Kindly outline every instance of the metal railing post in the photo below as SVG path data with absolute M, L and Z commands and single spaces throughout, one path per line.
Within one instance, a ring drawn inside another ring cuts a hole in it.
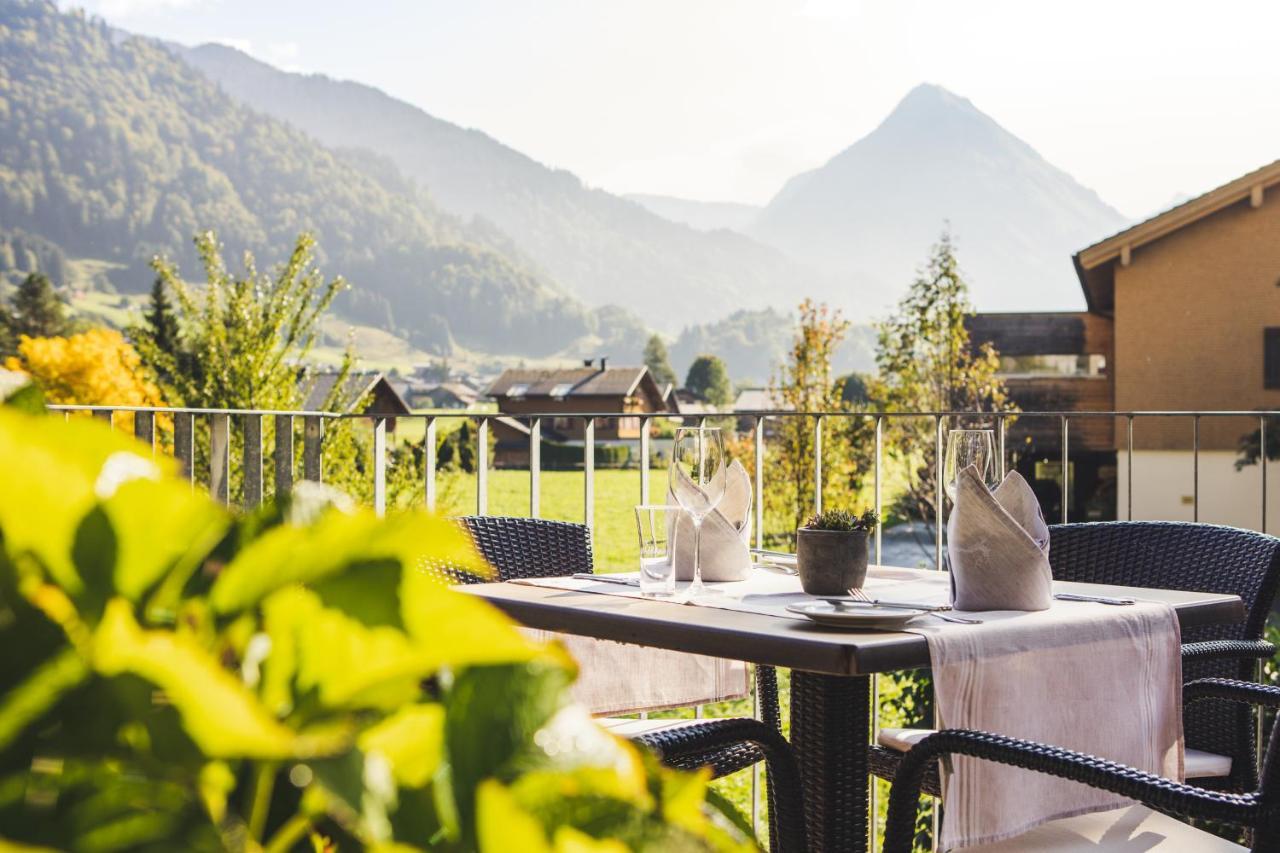
M 824 419 L 821 415 L 815 419 L 814 434 L 814 505 L 816 513 L 821 514 L 823 510 L 822 494 L 823 482 L 823 433 Z
M 154 456 L 155 449 L 154 412 L 135 412 L 134 417 L 134 434 L 136 438 L 149 446 Z
M 764 433 L 766 422 L 765 417 L 756 416 L 755 421 L 754 448 L 754 478 L 755 548 L 763 548 L 764 507 L 763 484 L 764 459 L 765 447 Z
M 1134 448 L 1133 431 L 1134 419 L 1133 415 L 1127 415 L 1126 455 L 1127 475 L 1127 520 L 1133 521 L 1133 491 L 1134 487 L 1133 472 L 1133 460 Z
M 225 504 L 229 502 L 229 488 L 230 472 L 229 468 L 230 442 L 229 416 L 225 414 L 215 414 L 210 416 L 210 493 L 217 500 Z
M 1006 475 L 1006 443 L 1007 423 L 1004 415 L 997 415 L 997 438 L 998 462 L 997 475 L 999 480 L 1002 481 Z
M 883 476 L 882 469 L 884 462 L 884 419 L 877 415 L 876 420 L 876 470 L 876 530 L 876 566 L 881 565 L 881 534 L 884 528 L 884 504 L 882 491 L 883 485 Z
M 374 445 L 373 449 L 374 461 L 374 506 L 375 514 L 379 516 L 385 515 L 386 509 L 386 485 L 387 449 L 386 445 L 387 429 L 387 419 L 383 417 L 374 417 L 373 424 Z
M 303 417 L 303 476 L 305 480 L 316 482 L 322 482 L 322 447 L 324 426 L 321 418 L 313 415 Z
M 107 409 L 109 410 L 95 410 L 92 414 L 93 417 L 104 421 L 110 426 L 114 426 L 114 411 Z
M 277 499 L 292 492 L 293 480 L 294 450 L 293 417 L 289 415 L 275 415 L 275 435 L 273 452 L 274 472 L 274 488 Z
M 1193 522 L 1199 522 L 1199 457 L 1200 435 L 1200 416 L 1193 416 Z
M 481 418 L 477 426 L 477 447 L 475 459 L 477 478 L 477 514 L 482 516 L 487 514 L 488 506 L 488 439 L 489 427 L 487 419 Z
M 529 425 L 529 473 L 530 477 L 529 488 L 529 511 L 531 517 L 536 518 L 540 517 L 540 485 L 541 463 L 540 455 L 541 443 L 541 418 L 532 418 Z
M 257 508 L 262 502 L 263 491 L 262 419 L 260 415 L 249 414 L 242 417 L 242 433 L 243 441 L 242 454 L 243 506 L 247 509 Z
M 194 489 L 194 415 L 187 413 L 176 413 L 174 417 L 174 456 L 178 463 L 183 474 L 188 480 L 192 480 Z
M 1070 487 L 1069 468 L 1069 420 L 1065 415 L 1061 417 L 1061 523 L 1066 524 L 1069 520 L 1069 491 Z
M 1260 531 L 1265 534 L 1267 530 L 1267 462 L 1266 442 L 1267 438 L 1266 431 L 1266 416 L 1259 417 L 1260 425 L 1260 464 L 1262 492 L 1261 497 L 1261 522 Z
M 435 511 L 436 503 L 437 427 L 436 418 L 428 416 L 425 421 L 424 438 L 424 498 L 426 509 L 430 511 Z
M 935 508 L 935 569 L 940 570 L 944 569 L 943 556 L 943 496 L 942 469 L 944 449 L 943 438 L 943 416 L 935 415 L 935 424 L 934 496 Z
M 639 459 L 640 477 L 640 505 L 646 505 L 650 504 L 650 492 L 649 471 L 651 450 L 650 445 L 650 417 L 640 417 Z
M 583 459 L 584 469 L 584 523 L 594 534 L 594 479 L 595 421 L 593 417 L 586 417 L 584 425 L 584 455 Z

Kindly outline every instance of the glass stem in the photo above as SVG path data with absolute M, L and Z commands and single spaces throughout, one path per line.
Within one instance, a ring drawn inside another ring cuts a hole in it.
M 694 529 L 694 564 L 693 579 L 689 591 L 690 595 L 703 591 L 703 586 L 701 575 L 700 548 L 700 539 L 702 519 L 696 516 L 692 516 L 692 521 Z

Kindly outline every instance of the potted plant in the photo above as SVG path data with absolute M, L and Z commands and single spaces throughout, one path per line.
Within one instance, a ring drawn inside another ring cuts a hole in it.
M 875 510 L 868 510 L 860 515 L 843 510 L 830 510 L 813 515 L 797 532 L 797 570 L 804 591 L 811 595 L 845 595 L 849 589 L 861 587 L 865 580 L 868 563 L 868 534 L 880 522 Z

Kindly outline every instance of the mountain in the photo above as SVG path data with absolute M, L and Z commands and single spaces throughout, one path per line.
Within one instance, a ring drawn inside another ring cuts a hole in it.
M 507 235 L 555 281 L 588 305 L 616 302 L 634 311 L 650 324 L 672 331 L 691 316 L 721 316 L 736 308 L 756 308 L 779 303 L 778 292 L 803 294 L 815 288 L 819 276 L 742 234 L 721 231 L 707 233 L 664 219 L 634 202 L 586 186 L 568 171 L 551 169 L 477 131 L 458 127 L 367 85 L 281 71 L 230 47 L 209 44 L 193 48 L 175 48 L 189 63 L 217 81 L 225 92 L 258 110 L 289 122 L 329 146 L 369 149 L 389 158 L 406 176 L 419 182 L 443 209 L 460 216 L 487 220 Z
M 896 299 L 948 222 L 979 310 L 1044 310 L 1083 307 L 1083 300 L 1071 261 L 1071 253 L 1125 226 L 1126 218 L 963 98 L 935 85 L 921 85 L 910 92 L 875 130 L 816 169 L 793 177 L 761 213 L 747 233 L 849 282 L 836 302 L 859 314 L 882 310 Z
M 300 231 L 312 231 L 320 242 L 322 270 L 354 283 L 340 306 L 350 317 L 403 334 L 423 350 L 445 354 L 457 345 L 490 353 L 549 354 L 584 336 L 608 335 L 597 314 L 557 288 L 527 262 L 504 235 L 483 223 L 468 224 L 438 209 L 389 159 L 366 151 L 332 151 L 288 123 L 259 114 L 234 99 L 155 41 L 126 37 L 82 13 L 63 14 L 43 0 L 0 0 L 0 224 L 55 244 L 66 256 L 113 262 L 116 287 L 137 292 L 151 285 L 145 259 L 160 251 L 174 257 L 190 277 L 200 273 L 190 242 L 197 230 L 216 229 L 232 264 L 244 249 L 255 251 L 263 267 L 283 261 Z
M 641 205 L 657 215 L 674 222 L 680 223 L 701 231 L 711 231 L 725 229 L 743 232 L 749 228 L 761 210 L 760 206 L 729 202 L 707 202 L 660 195 L 638 194 L 626 194 L 625 198 Z

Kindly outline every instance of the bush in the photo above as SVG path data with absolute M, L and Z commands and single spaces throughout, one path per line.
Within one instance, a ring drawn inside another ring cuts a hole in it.
M 529 643 L 497 610 L 434 579 L 424 566 L 440 560 L 486 572 L 459 528 L 440 518 L 409 511 L 382 520 L 323 487 L 307 483 L 286 500 L 249 515 L 235 516 L 179 478 L 171 461 L 91 420 L 53 418 L 0 408 L 0 465 L 6 473 L 0 510 L 0 830 L 10 841 L 67 849 L 383 849 L 584 851 L 734 849 L 745 843 L 704 812 L 705 777 L 671 772 L 596 726 L 565 697 L 574 666 L 558 646 Z
M 573 470 L 583 468 L 584 447 L 543 441 L 541 446 L 540 455 L 543 470 Z M 630 463 L 631 457 L 630 447 L 623 445 L 596 445 L 594 453 L 594 463 L 597 468 L 624 468 Z

